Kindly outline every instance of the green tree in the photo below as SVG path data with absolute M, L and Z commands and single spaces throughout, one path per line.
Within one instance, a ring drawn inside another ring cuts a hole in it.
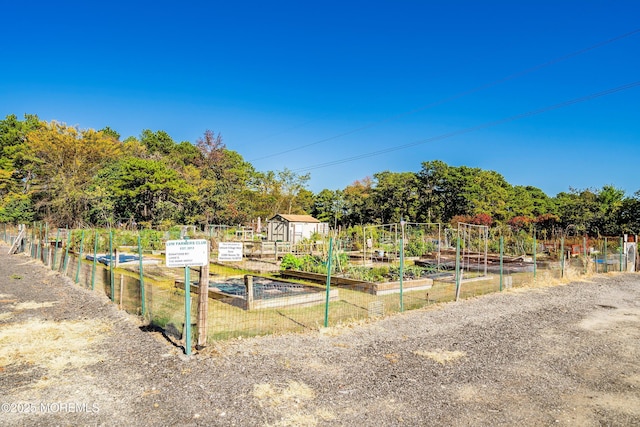
M 612 236 L 622 234 L 622 229 L 620 221 L 620 212 L 622 208 L 625 194 L 624 190 L 618 189 L 611 185 L 605 185 L 597 192 L 596 201 L 598 208 L 594 218 L 593 225 L 597 226 L 604 235 Z
M 28 133 L 42 127 L 43 125 L 36 115 L 24 115 L 25 120 L 21 121 L 14 115 L 8 115 L 4 120 L 0 120 L 0 204 L 3 197 L 8 196 L 12 198 L 19 194 L 23 195 L 28 193 L 31 180 L 29 165 L 35 160 L 29 150 L 26 142 Z
M 103 128 L 98 131 L 100 132 L 107 136 L 111 137 L 116 140 L 120 140 L 121 135 L 119 133 L 108 126 L 107 126 Z
M 306 183 L 310 178 L 310 174 L 300 175 L 286 168 L 282 171 L 276 172 L 271 171 L 254 173 L 251 182 L 253 205 L 256 215 L 265 218 L 269 218 L 279 213 L 307 213 L 303 206 L 308 207 L 308 194 L 306 188 Z
M 375 221 L 374 212 L 373 189 L 373 180 L 369 177 L 365 177 L 364 179 L 356 181 L 347 187 L 342 191 L 344 199 L 344 207 L 345 213 L 342 219 L 342 225 L 348 226 L 361 225 Z
M 323 222 L 327 222 L 333 226 L 337 226 L 339 223 L 342 224 L 342 219 L 346 213 L 346 206 L 343 192 L 339 190 L 332 190 L 324 189 L 315 196 L 312 214 L 314 217 Z
M 415 221 L 419 208 L 419 201 L 418 180 L 416 174 L 409 172 L 403 172 L 399 173 L 386 171 L 374 174 L 374 178 L 376 182 L 373 193 L 374 205 L 378 208 L 377 215 L 381 223 L 399 222 L 402 219 Z
M 162 225 L 170 223 L 182 223 L 184 218 L 184 207 L 195 193 L 195 189 L 184 180 L 177 172 L 158 161 L 129 157 L 110 164 L 98 173 L 94 182 L 97 194 L 107 198 L 109 203 L 113 204 L 113 212 L 103 216 L 120 221 L 128 221 L 132 219 L 138 223 L 147 223 L 153 225 Z M 105 205 L 106 210 L 110 205 Z
M 512 216 L 536 217 L 546 213 L 555 213 L 555 206 L 550 198 L 540 189 L 532 186 L 514 186 L 509 203 Z
M 622 202 L 619 210 L 617 223 L 620 225 L 621 232 L 624 233 L 636 235 L 640 234 L 640 190 L 635 192 L 634 197 L 625 198 Z
M 305 190 L 307 183 L 310 178 L 310 174 L 300 175 L 286 168 L 283 170 L 278 172 L 277 174 L 281 184 L 280 186 L 282 197 L 284 196 L 287 213 L 303 213 L 298 209 L 294 210 L 295 202 L 301 191 Z
M 581 190 L 570 188 L 570 192 L 560 192 L 554 199 L 557 206 L 558 215 L 560 219 L 559 225 L 562 229 L 566 229 L 571 226 L 575 228 L 578 233 L 582 233 L 586 232 L 590 235 L 600 235 L 603 231 L 598 228 L 594 221 L 598 210 L 597 195 L 595 192 L 589 189 Z
M 142 130 L 139 140 L 145 147 L 150 155 L 162 156 L 166 156 L 171 154 L 176 144 L 166 131 L 159 130 L 155 132 L 148 129 Z

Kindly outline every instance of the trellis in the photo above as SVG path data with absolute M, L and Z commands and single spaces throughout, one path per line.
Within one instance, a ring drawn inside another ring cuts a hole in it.
M 473 271 L 480 276 L 487 276 L 488 256 L 488 247 L 489 227 L 482 225 L 463 223 L 458 223 L 458 237 L 460 238 L 461 252 L 461 269 L 465 272 Z

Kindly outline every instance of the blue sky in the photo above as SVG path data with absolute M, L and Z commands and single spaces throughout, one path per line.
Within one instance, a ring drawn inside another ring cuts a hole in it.
M 228 148 L 237 151 L 260 171 L 288 169 L 311 174 L 309 190 L 342 189 L 356 180 L 384 171 L 419 171 L 423 161 L 440 160 L 454 166 L 463 165 L 498 171 L 513 185 L 533 185 L 553 196 L 562 191 L 615 185 L 630 196 L 640 189 L 640 31 L 640 0 L 576 1 L 286 1 L 109 1 L 43 1 L 21 2 L 0 0 L 2 15 L 0 57 L 0 116 L 31 114 L 85 128 L 111 127 L 125 137 L 139 135 L 143 129 L 165 130 L 177 141 L 195 141 L 208 129 L 221 133 Z M 581 102 L 490 126 L 485 125 L 573 100 Z M 625 89 L 589 100 L 587 96 L 637 83 Z

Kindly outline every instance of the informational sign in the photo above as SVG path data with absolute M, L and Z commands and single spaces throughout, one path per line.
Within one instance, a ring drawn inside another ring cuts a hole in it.
M 170 240 L 166 242 L 165 250 L 166 256 L 166 267 L 172 267 L 204 266 L 209 263 L 208 241 L 204 239 L 188 239 L 186 240 Z
M 242 242 L 219 242 L 218 247 L 218 262 L 225 262 L 242 261 L 243 255 L 243 246 Z

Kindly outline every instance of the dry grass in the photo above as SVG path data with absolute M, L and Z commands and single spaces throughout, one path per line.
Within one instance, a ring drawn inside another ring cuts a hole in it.
M 275 387 L 270 384 L 259 384 L 255 385 L 253 395 L 260 401 L 262 405 L 272 406 L 276 407 L 284 405 L 296 405 L 306 400 L 310 400 L 315 397 L 315 393 L 310 387 L 303 383 L 295 381 L 291 381 L 284 387 Z
M 466 353 L 461 351 L 449 351 L 438 349 L 434 351 L 426 351 L 420 350 L 414 351 L 414 354 L 424 357 L 426 357 L 442 365 L 453 362 L 467 355 Z
M 26 302 L 18 303 L 12 308 L 16 311 L 27 310 L 33 310 L 37 309 L 50 307 L 54 306 L 57 302 L 49 302 L 37 303 L 32 301 L 28 301 Z
M 36 320 L 19 323 L 6 324 L 0 332 L 0 367 L 18 365 L 22 367 L 45 368 L 49 378 L 58 376 L 63 370 L 86 366 L 100 361 L 100 355 L 90 352 L 90 346 L 103 338 L 105 333 L 111 331 L 111 326 L 99 320 L 71 321 L 56 322 Z
M 266 383 L 254 385 L 253 395 L 259 402 L 261 406 L 273 410 L 277 415 L 281 417 L 277 423 L 271 425 L 281 427 L 311 427 L 316 426 L 322 421 L 327 421 L 335 419 L 335 415 L 331 411 L 323 409 L 318 409 L 312 412 L 307 411 L 305 408 L 306 403 L 314 400 L 316 396 L 315 391 L 305 384 L 297 381 L 290 381 L 284 386 L 276 386 Z

